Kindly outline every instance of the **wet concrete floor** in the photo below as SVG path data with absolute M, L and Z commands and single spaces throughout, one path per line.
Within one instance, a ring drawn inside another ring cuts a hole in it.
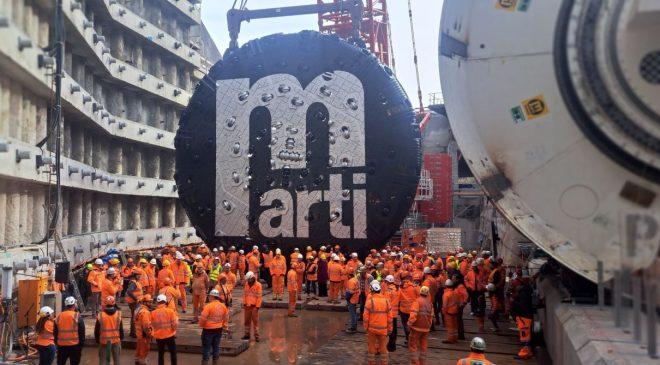
M 297 318 L 288 318 L 286 310 L 278 309 L 260 309 L 260 343 L 251 341 L 249 349 L 235 357 L 221 357 L 220 364 L 297 364 L 310 353 L 315 351 L 325 344 L 335 335 L 344 329 L 347 318 L 347 313 L 311 311 L 300 311 Z M 201 363 L 201 354 L 178 353 L 178 363 L 188 365 Z M 98 364 L 98 353 L 97 348 L 84 348 L 82 364 Z M 130 349 L 122 349 L 121 364 L 132 364 L 134 351 Z M 242 313 L 237 313 L 234 320 L 239 323 L 234 339 L 242 335 Z M 148 360 L 150 364 L 157 364 L 157 352 L 152 350 L 149 355 Z M 166 354 L 165 363 L 169 365 L 169 355 Z

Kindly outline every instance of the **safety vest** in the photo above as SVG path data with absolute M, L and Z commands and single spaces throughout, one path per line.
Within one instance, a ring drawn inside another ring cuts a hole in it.
M 269 266 L 271 275 L 284 275 L 286 272 L 286 262 L 284 257 L 280 255 L 281 256 L 276 256 L 272 259 L 270 261 Z
M 349 278 L 347 285 L 347 289 L 350 293 L 351 294 L 349 302 L 352 304 L 358 304 L 359 302 L 360 292 L 358 280 L 358 279 L 354 277 L 350 279 Z
M 115 344 L 120 343 L 120 335 L 121 313 L 119 310 L 112 315 L 110 315 L 104 312 L 100 312 L 98 315 L 98 320 L 100 324 L 99 339 L 100 344 L 104 345 L 108 342 Z
M 222 268 L 222 264 L 218 264 L 210 270 L 209 279 L 214 282 L 217 281 L 218 276 Z
M 287 291 L 290 292 L 296 292 L 299 288 L 298 276 L 295 270 L 293 268 L 288 271 L 287 276 Z
M 244 287 L 244 293 L 243 304 L 247 306 L 256 306 L 257 308 L 261 307 L 262 299 L 262 287 L 259 282 L 255 282 L 251 287 L 248 283 Z
M 458 314 L 458 310 L 460 305 L 460 297 L 459 293 L 454 290 L 450 288 L 446 288 L 443 295 L 443 311 L 444 313 L 453 315 Z
M 315 263 L 311 263 L 307 268 L 306 273 L 306 277 L 308 281 L 317 281 L 317 264 Z
M 392 317 L 395 318 L 398 316 L 399 308 L 400 296 L 398 288 L 394 285 L 388 285 L 387 293 L 390 301 Z
M 137 338 L 139 339 L 143 338 L 147 338 L 151 336 L 153 330 L 151 325 L 150 312 L 146 306 L 140 305 L 135 312 L 134 316 L 134 320 Z
M 135 286 L 135 287 L 132 293 L 134 297 L 138 300 L 140 300 L 143 294 L 142 286 L 139 282 L 135 280 L 131 280 L 131 281 Z M 130 297 L 127 292 L 126 297 L 126 302 L 130 304 L 134 303 L 137 301 L 136 300 Z
M 365 329 L 368 333 L 372 333 L 378 335 L 387 335 L 392 322 L 391 311 L 391 307 L 388 299 L 380 294 L 373 294 L 365 306 L 365 312 L 364 317 Z
M 399 307 L 399 311 L 406 314 L 410 313 L 411 308 L 413 303 L 419 295 L 419 291 L 416 286 L 408 281 L 405 281 L 403 286 L 399 292 L 400 296 Z
M 328 263 L 328 272 L 329 280 L 332 282 L 339 282 L 341 281 L 341 277 L 342 267 L 340 263 L 332 261 Z
M 458 365 L 493 365 L 493 363 L 486 359 L 484 354 L 470 353 L 468 357 L 466 358 L 461 359 L 458 361 Z
M 80 315 L 79 313 L 73 310 L 65 310 L 58 315 L 55 321 L 58 331 L 57 346 L 71 346 L 79 344 L 78 329 L 78 323 Z
M 37 335 L 37 339 L 36 344 L 42 346 L 49 346 L 54 344 L 54 324 L 53 320 L 49 319 L 44 323 L 44 329 Z
M 433 305 L 429 298 L 420 296 L 412 305 L 410 314 L 411 316 L 409 321 L 413 323 L 410 327 L 420 332 L 429 332 L 431 326 L 433 322 Z
M 201 328 L 206 329 L 217 329 L 225 327 L 227 322 L 228 309 L 224 304 L 219 301 L 215 300 L 205 305 L 200 316 L 199 320 L 199 324 Z
M 177 322 L 178 320 L 176 313 L 171 309 L 160 304 L 157 309 L 151 312 L 150 319 L 151 317 L 151 323 L 153 330 L 153 337 L 156 339 L 165 339 L 176 335 Z
M 171 265 L 171 269 L 175 277 L 175 282 L 178 284 L 182 284 L 180 283 L 186 284 L 188 280 L 189 274 L 189 270 L 188 266 L 185 262 L 181 261 L 177 262 L 175 262 Z

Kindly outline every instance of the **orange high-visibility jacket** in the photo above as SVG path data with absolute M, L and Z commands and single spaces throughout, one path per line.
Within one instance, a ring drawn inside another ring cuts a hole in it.
M 329 281 L 332 282 L 339 282 L 343 279 L 341 277 L 342 275 L 342 271 L 343 269 L 340 263 L 332 261 L 331 260 L 328 264 L 328 273 Z
M 467 304 L 469 297 L 468 293 L 464 285 L 460 284 L 455 288 L 454 289 L 457 293 L 459 297 L 460 301 L 460 305 L 462 306 Z
M 87 280 L 90 285 L 91 291 L 95 293 L 97 292 L 101 292 L 101 287 L 105 278 L 104 272 L 99 269 L 95 269 L 91 271 L 90 271 L 88 275 Z
M 386 335 L 392 331 L 393 327 L 393 320 L 391 316 L 391 308 L 389 299 L 380 293 L 375 293 L 370 296 L 365 305 L 365 310 L 363 316 L 363 321 L 366 332 L 378 335 Z
M 283 275 L 285 275 L 287 267 L 285 258 L 281 255 L 277 256 L 276 256 L 270 261 L 269 266 L 270 272 L 272 276 Z
M 313 262 L 307 267 L 306 272 L 306 279 L 309 281 L 317 281 L 317 264 L 314 262 Z
M 263 263 L 264 267 L 268 269 L 271 261 L 274 257 L 273 251 L 272 250 L 267 253 L 262 253 Z
M 425 278 L 422 283 L 422 286 L 427 286 L 429 289 L 429 296 L 430 298 L 434 298 L 439 289 L 438 284 L 434 277 L 430 275 L 426 275 Z
M 70 346 L 77 345 L 80 343 L 78 335 L 79 322 L 80 314 L 73 310 L 65 310 L 56 317 L 55 322 L 58 330 L 57 345 L 60 346 Z
M 486 359 L 484 354 L 474 353 L 470 353 L 468 357 L 458 360 L 457 364 L 455 365 L 494 365 L 493 363 Z
M 180 299 L 181 295 L 179 289 L 172 286 L 165 286 L 159 290 L 159 294 L 164 294 L 167 298 L 167 307 L 175 311 L 177 310 L 177 300 Z
M 169 278 L 172 285 L 176 285 L 176 278 L 172 270 L 168 267 L 164 267 L 159 271 L 157 276 L 159 289 L 165 286 L 166 279 Z
M 459 307 L 461 302 L 460 294 L 451 288 L 445 288 L 443 295 L 443 305 L 442 310 L 444 314 L 449 314 L 453 315 L 458 314 Z
M 54 323 L 52 319 L 48 319 L 44 324 L 44 328 L 41 332 L 37 334 L 37 339 L 36 344 L 42 346 L 49 346 L 54 344 Z
M 121 271 L 121 275 L 123 278 L 127 278 L 132 275 L 133 267 L 129 267 L 128 265 L 123 265 Z
M 204 329 L 214 329 L 225 328 L 227 325 L 228 309 L 224 304 L 217 300 L 214 300 L 205 305 L 200 316 L 199 321 L 199 326 Z
M 140 300 L 143 294 L 143 290 L 142 285 L 140 282 L 135 280 L 131 280 L 131 283 L 134 283 L 135 287 L 132 293 L 134 297 L 138 300 Z M 125 294 L 126 301 L 127 303 L 132 304 L 136 302 L 137 301 L 130 297 L 127 290 L 126 296 Z
M 117 292 L 121 290 L 121 287 L 116 284 L 115 281 L 109 278 L 105 278 L 103 281 L 101 288 L 101 299 L 104 300 L 109 296 L 115 296 Z
M 420 296 L 418 299 L 413 302 L 410 313 L 410 317 L 408 323 L 409 327 L 417 331 L 422 332 L 429 332 L 433 321 L 433 304 L 429 298 L 429 297 Z
M 406 314 L 410 313 L 411 307 L 412 307 L 412 303 L 416 300 L 419 295 L 419 288 L 409 281 L 405 281 L 400 291 L 399 311 Z
M 102 311 L 98 315 L 98 320 L 100 325 L 99 332 L 99 343 L 104 346 L 108 341 L 114 344 L 120 343 L 120 335 L 121 315 L 121 311 L 116 311 L 114 314 L 110 315 Z
M 248 264 L 249 270 L 256 274 L 258 273 L 260 266 L 259 256 L 252 254 L 248 259 Z
M 347 290 L 351 293 L 351 296 L 349 302 L 352 304 L 358 304 L 359 302 L 360 292 L 358 279 L 356 277 L 352 277 L 352 278 L 348 280 L 347 286 Z
M 238 267 L 238 260 L 239 254 L 236 252 L 234 251 L 229 253 L 229 259 L 228 259 L 232 270 L 236 270 Z
M 400 292 L 398 288 L 394 285 L 388 285 L 387 290 L 388 297 L 390 301 L 391 309 L 391 314 L 393 318 L 397 317 L 399 312 L 400 294 L 399 295 Z
M 294 292 L 298 291 L 299 288 L 298 275 L 294 268 L 292 268 L 288 271 L 287 276 L 287 291 L 290 292 Z
M 176 281 L 171 282 L 174 284 L 187 284 L 189 280 L 190 274 L 190 270 L 187 264 L 183 260 L 178 260 L 178 262 L 176 261 L 172 264 L 170 266 L 171 269 Z
M 246 306 L 254 306 L 260 309 L 262 302 L 262 285 L 257 281 L 251 286 L 247 282 L 244 288 L 243 304 Z
M 165 339 L 176 335 L 176 332 L 178 324 L 178 317 L 175 311 L 167 307 L 163 304 L 159 304 L 157 308 L 150 313 L 151 324 L 153 329 L 153 337 L 156 339 Z
M 149 310 L 145 305 L 140 305 L 137 309 L 134 314 L 134 319 L 136 334 L 138 339 L 145 338 L 152 338 L 153 330 L 151 322 L 151 315 Z

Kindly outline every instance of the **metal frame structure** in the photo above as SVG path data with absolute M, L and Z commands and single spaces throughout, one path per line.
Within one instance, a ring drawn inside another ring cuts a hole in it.
M 360 29 L 360 37 L 366 43 L 366 48 L 380 60 L 384 65 L 392 66 L 392 59 L 389 22 L 387 6 L 386 0 L 365 0 Z M 352 35 L 352 20 L 350 15 L 342 11 L 333 11 L 335 12 L 321 13 L 318 14 L 318 24 L 320 32 L 336 34 L 343 38 L 347 38 Z M 342 0 L 317 0 L 318 6 L 327 6 L 341 4 Z

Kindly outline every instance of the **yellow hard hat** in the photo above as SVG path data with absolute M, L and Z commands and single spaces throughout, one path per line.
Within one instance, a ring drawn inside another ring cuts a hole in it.
M 456 269 L 456 263 L 453 261 L 451 261 L 447 263 L 447 268 L 454 269 Z
M 427 296 L 429 293 L 429 287 L 425 286 L 422 286 L 420 289 L 420 295 L 425 296 Z
M 168 260 L 164 260 L 162 263 L 163 266 L 165 267 L 170 265 L 170 261 Z

